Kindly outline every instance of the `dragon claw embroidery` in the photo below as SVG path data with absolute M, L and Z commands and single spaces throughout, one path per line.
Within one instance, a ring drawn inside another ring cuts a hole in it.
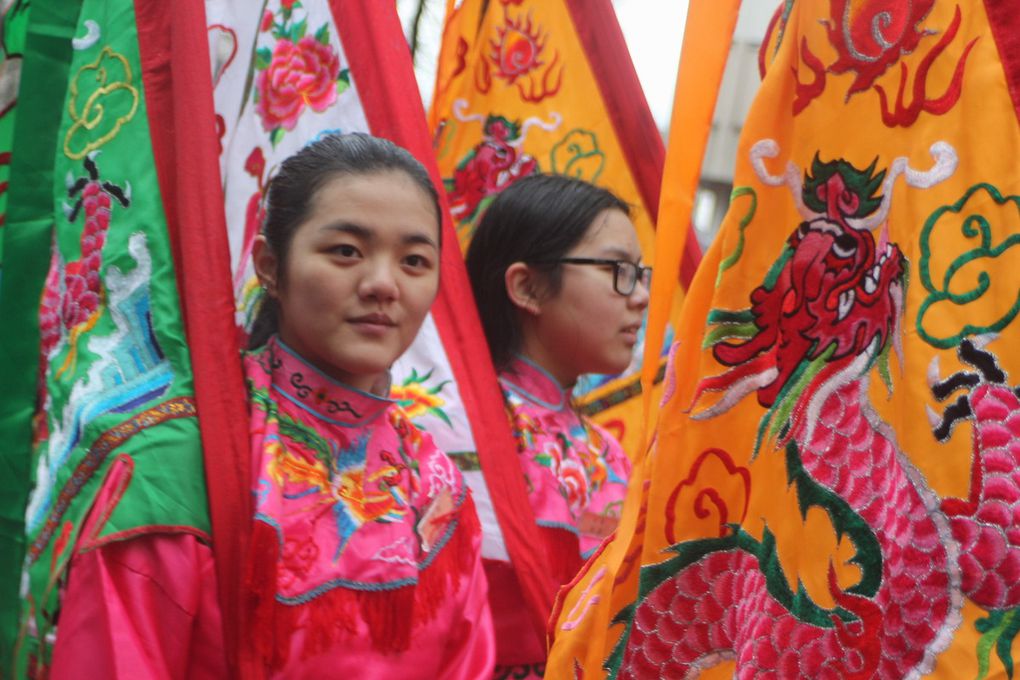
M 1011 386 L 995 355 L 985 348 L 996 336 L 988 335 L 962 340 L 956 350 L 960 361 L 975 370 L 961 370 L 931 384 L 932 395 L 939 401 L 945 401 L 961 390 L 965 391 L 946 408 L 941 419 L 928 407 L 934 438 L 943 443 L 948 441 L 963 420 L 971 421 L 974 431 L 974 457 L 969 498 L 943 498 L 940 508 L 949 517 L 954 537 L 961 545 L 962 589 L 969 598 L 986 609 L 999 610 L 1020 606 L 1020 585 L 1011 574 L 1020 566 L 1020 536 L 1016 519 L 1020 514 L 1020 490 L 1013 472 L 1020 467 L 1020 387 Z M 934 362 L 929 372 L 929 383 L 937 376 L 938 367 Z
M 968 390 L 946 408 L 941 419 L 931 408 L 927 407 L 928 416 L 937 440 L 944 442 L 950 438 L 954 428 L 960 421 L 973 417 L 974 413 L 970 400 L 970 396 L 977 386 L 983 383 L 1006 386 L 1006 376 L 994 355 L 984 350 L 983 346 L 988 342 L 988 338 L 963 339 L 958 347 L 957 352 L 961 362 L 973 367 L 974 371 L 961 370 L 941 380 L 933 380 L 938 374 L 938 355 L 933 359 L 929 371 L 929 383 L 934 397 L 940 402 L 946 400 L 960 389 Z

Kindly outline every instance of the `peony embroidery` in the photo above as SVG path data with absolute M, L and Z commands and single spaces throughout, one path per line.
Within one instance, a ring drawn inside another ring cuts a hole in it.
M 575 519 L 579 518 L 590 499 L 588 480 L 582 467 L 575 459 L 563 459 L 559 471 L 560 490 L 566 500 L 571 514 Z
M 313 35 L 307 35 L 307 18 L 294 22 L 295 9 L 301 9 L 301 2 L 284 2 L 278 15 L 265 14 L 261 23 L 262 31 L 269 31 L 276 41 L 272 48 L 265 46 L 256 49 L 254 95 L 257 115 L 275 147 L 285 131 L 293 130 L 307 107 L 318 113 L 325 112 L 350 85 L 349 69 L 341 68 L 339 53 L 330 42 L 328 24 L 324 24 Z
M 334 84 L 339 73 L 339 58 L 329 45 L 325 45 L 306 35 L 297 44 L 285 39 L 277 41 L 269 67 L 258 74 L 257 85 L 258 100 L 256 110 L 266 131 L 271 132 L 280 127 L 292 131 L 306 105 L 318 112 L 324 111 L 336 100 L 337 92 Z

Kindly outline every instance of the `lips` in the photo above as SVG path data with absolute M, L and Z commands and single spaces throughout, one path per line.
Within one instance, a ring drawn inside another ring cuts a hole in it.
M 350 318 L 348 319 L 349 323 L 364 331 L 373 332 L 383 332 L 388 329 L 396 326 L 396 322 L 384 313 L 377 312 Z
M 626 340 L 632 344 L 636 343 L 641 324 L 637 323 L 626 326 L 621 329 L 621 334 L 623 334 Z

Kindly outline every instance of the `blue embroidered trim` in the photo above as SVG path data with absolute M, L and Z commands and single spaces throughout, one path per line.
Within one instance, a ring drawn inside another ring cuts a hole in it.
M 543 527 L 561 529 L 565 530 L 579 537 L 581 536 L 579 529 L 575 526 L 562 522 L 550 521 L 537 519 L 536 524 Z
M 388 403 L 398 403 L 394 400 L 358 389 L 333 378 L 308 362 L 308 361 L 287 345 L 277 335 L 276 340 L 278 346 L 302 364 L 328 382 L 338 387 L 372 399 L 378 401 Z
M 287 597 L 277 593 L 275 599 L 282 604 L 291 605 L 300 605 L 305 604 L 333 589 L 340 587 L 352 590 L 366 592 L 383 592 L 417 584 L 418 578 L 408 578 L 385 583 L 369 583 L 340 579 L 333 579 L 322 584 L 311 591 L 292 597 Z
M 507 378 L 503 376 L 499 376 L 499 382 L 508 390 L 547 409 L 554 411 L 559 411 L 563 409 L 567 403 L 566 391 L 560 384 L 556 378 L 543 368 L 523 355 L 516 355 L 516 359 L 526 364 L 534 369 L 550 381 L 560 392 L 560 399 L 558 405 L 545 401 L 512 382 Z

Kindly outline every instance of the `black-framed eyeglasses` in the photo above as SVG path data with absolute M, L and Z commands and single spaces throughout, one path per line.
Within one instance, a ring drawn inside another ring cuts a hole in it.
M 652 271 L 651 267 L 639 265 L 626 260 L 595 258 L 566 257 L 543 262 L 551 264 L 556 263 L 587 265 L 612 266 L 614 270 L 613 286 L 616 292 L 624 296 L 631 296 L 639 280 L 647 290 L 650 286 Z

